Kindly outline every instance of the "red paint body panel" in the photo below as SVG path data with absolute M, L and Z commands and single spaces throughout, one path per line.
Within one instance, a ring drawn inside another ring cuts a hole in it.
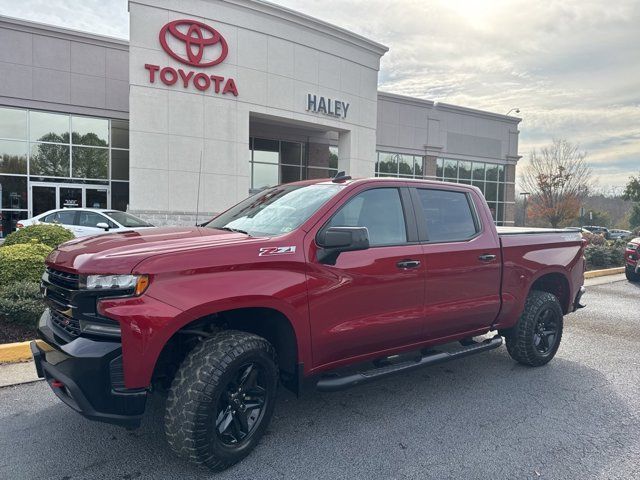
M 640 237 L 631 239 L 627 244 L 627 248 L 625 250 L 625 264 L 629 267 L 635 269 L 637 265 L 640 258 Z M 630 248 L 631 245 L 634 248 Z
M 107 298 L 99 302 L 100 313 L 121 323 L 125 385 L 129 388 L 148 387 L 161 349 L 176 331 L 193 321 L 214 313 L 240 308 L 257 307 L 276 309 L 289 320 L 296 337 L 299 364 L 303 362 L 305 375 L 412 348 L 446 342 L 513 325 L 520 314 L 532 283 L 546 273 L 560 273 L 567 277 L 572 301 L 583 282 L 583 245 L 576 235 L 565 233 L 497 235 L 489 209 L 476 188 L 463 185 L 378 179 L 351 181 L 298 228 L 285 235 L 271 238 L 255 238 L 244 234 L 198 227 L 163 228 L 80 239 L 64 244 L 51 254 L 46 262 L 57 269 L 84 274 L 149 274 L 150 286 L 140 298 Z M 403 188 L 427 186 L 471 193 L 483 230 L 470 241 L 435 244 L 416 242 L 340 254 L 334 267 L 317 262 L 316 233 L 338 208 L 360 191 L 377 186 Z M 421 261 L 419 268 L 404 270 L 395 264 L 408 258 Z M 477 258 L 487 253 L 497 257 L 486 264 Z

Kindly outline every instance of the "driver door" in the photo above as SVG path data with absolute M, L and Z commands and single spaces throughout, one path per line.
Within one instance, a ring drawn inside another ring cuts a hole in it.
M 417 231 L 411 201 L 406 188 L 368 188 L 354 195 L 333 213 L 321 229 L 340 226 L 353 227 L 367 227 L 369 234 L 370 248 L 362 251 L 342 252 L 334 265 L 326 265 L 319 262 L 316 257 L 317 247 L 313 239 L 309 262 L 308 287 L 314 367 L 366 355 L 419 341 L 422 335 L 425 286 L 425 269 L 421 262 L 422 248 L 417 242 Z M 309 232 L 315 240 L 315 230 Z

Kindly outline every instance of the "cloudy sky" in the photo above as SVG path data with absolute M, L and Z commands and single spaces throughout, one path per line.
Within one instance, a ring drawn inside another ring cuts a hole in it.
M 547 144 L 554 138 L 565 138 L 580 145 L 586 151 L 601 188 L 607 191 L 625 184 L 629 175 L 640 171 L 640 0 L 561 0 L 557 1 L 499 0 L 276 0 L 280 4 L 345 28 L 387 45 L 391 49 L 383 58 L 380 76 L 380 90 L 504 113 L 515 107 L 521 108 L 521 152 L 524 164 L 531 149 Z M 33 20 L 123 38 L 128 38 L 127 1 L 121 0 L 0 0 L 0 14 Z

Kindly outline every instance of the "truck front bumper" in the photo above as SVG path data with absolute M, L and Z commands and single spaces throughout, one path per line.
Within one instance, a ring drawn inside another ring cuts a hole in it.
M 94 340 L 80 336 L 69 342 L 56 334 L 56 327 L 52 324 L 48 308 L 43 314 L 38 325 L 38 333 L 42 341 L 30 343 L 31 348 L 38 376 L 45 379 L 59 399 L 87 418 L 133 428 L 139 426 L 146 405 L 147 389 L 125 389 L 123 380 L 121 346 L 120 342 Z

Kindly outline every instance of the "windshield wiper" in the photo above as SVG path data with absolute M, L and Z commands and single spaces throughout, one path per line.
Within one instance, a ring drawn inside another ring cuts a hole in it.
M 243 230 L 225 226 L 223 227 L 215 227 L 219 229 L 237 233 L 241 233 L 243 234 L 250 235 L 249 233 Z

